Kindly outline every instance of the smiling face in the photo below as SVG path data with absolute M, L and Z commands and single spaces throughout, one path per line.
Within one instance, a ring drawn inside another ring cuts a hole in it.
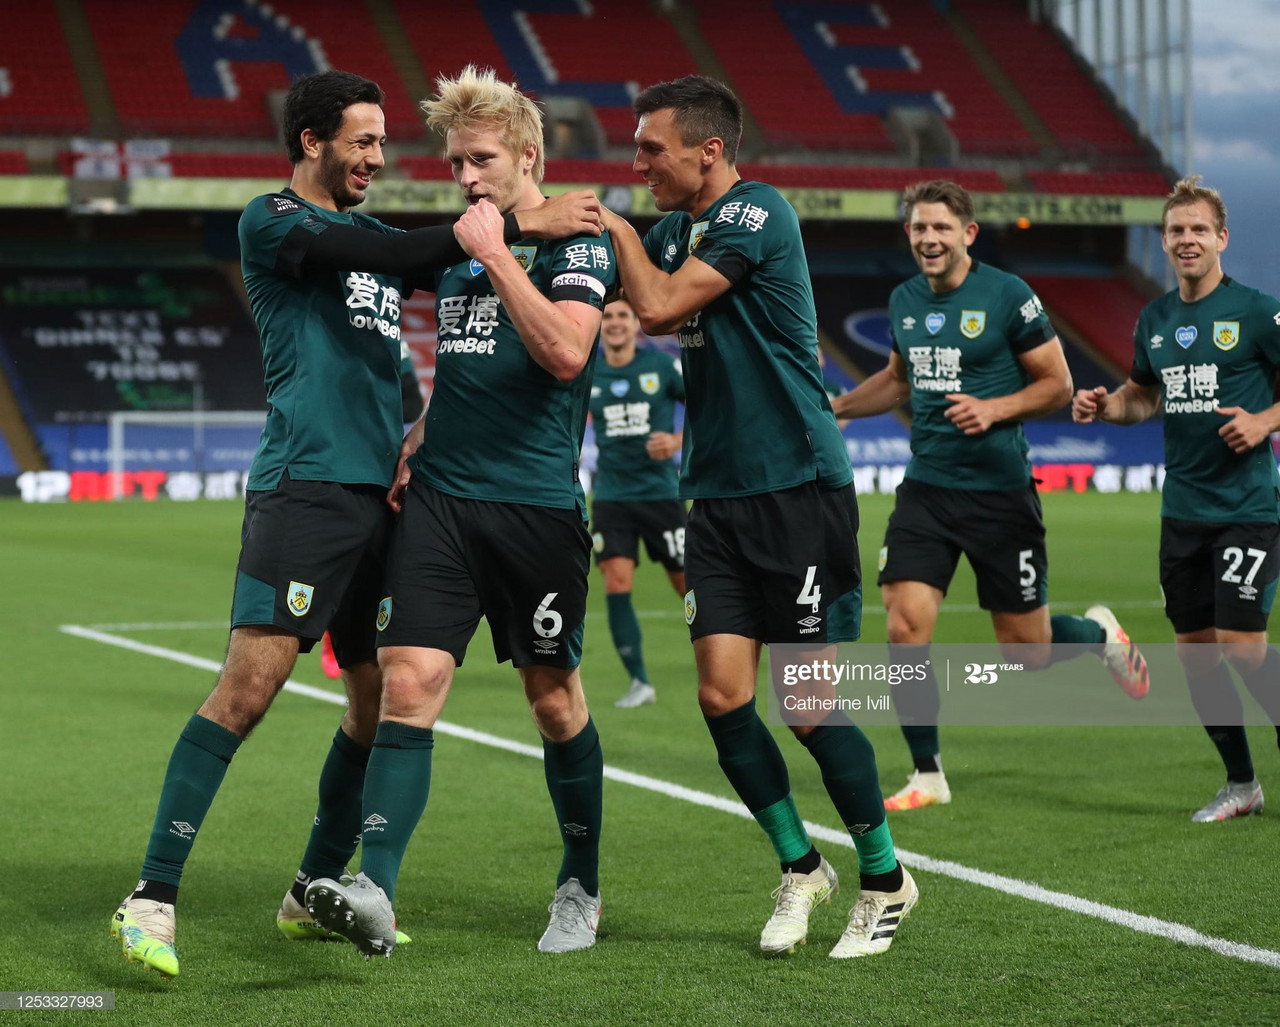
M 680 131 L 674 120 L 674 109 L 665 108 L 640 116 L 635 137 L 637 150 L 632 169 L 642 176 L 660 211 L 683 211 L 693 214 L 701 208 L 699 198 L 704 182 L 702 144 L 687 146 L 682 142 Z
M 1221 275 L 1220 254 L 1227 246 L 1228 232 L 1225 227 L 1217 229 L 1213 209 L 1203 201 L 1168 208 L 1162 235 L 1162 247 L 1168 255 L 1179 281 L 1193 287 L 1205 279 Z
M 976 222 L 962 223 L 960 218 L 945 204 L 940 202 L 919 202 L 912 206 L 909 220 L 904 227 L 909 238 L 913 257 L 934 292 L 948 291 L 959 286 L 972 263 L 966 249 L 975 240 L 978 230 Z
M 384 116 L 381 107 L 371 103 L 356 103 L 346 108 L 339 130 L 333 139 L 320 143 L 318 185 L 331 198 L 336 209 L 343 210 L 362 203 L 371 179 L 385 164 L 382 148 L 386 141 Z
M 616 300 L 606 305 L 603 312 L 601 329 L 603 342 L 608 351 L 619 352 L 635 344 L 640 323 L 634 311 L 626 300 Z
M 454 178 L 468 204 L 474 204 L 484 197 L 504 213 L 514 210 L 531 184 L 530 169 L 536 156 L 536 149 L 521 155 L 513 153 L 499 128 L 455 128 L 447 132 L 446 158 L 450 164 Z

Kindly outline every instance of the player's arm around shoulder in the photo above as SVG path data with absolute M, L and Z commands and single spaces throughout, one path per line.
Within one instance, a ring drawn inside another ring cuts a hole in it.
M 604 296 L 608 284 L 586 269 L 580 274 L 581 288 L 574 289 L 571 282 L 560 288 L 560 274 L 553 279 L 551 293 L 580 298 L 553 299 L 540 291 L 503 241 L 501 216 L 493 205 L 483 200 L 468 209 L 455 225 L 455 231 L 464 249 L 483 264 L 504 307 L 534 361 L 562 382 L 572 381 L 586 367 L 598 336 Z
M 673 333 L 717 297 L 728 291 L 733 283 L 722 274 L 695 256 L 691 256 L 673 273 L 666 272 L 652 263 L 637 232 L 627 221 L 606 208 L 601 208 L 602 223 L 612 238 L 624 293 L 637 315 L 643 330 L 650 335 L 663 335 Z

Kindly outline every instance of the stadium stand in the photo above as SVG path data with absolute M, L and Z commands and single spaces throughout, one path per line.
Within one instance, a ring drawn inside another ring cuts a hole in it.
M 145 162 L 153 167 L 149 174 L 161 174 L 167 177 L 275 178 L 289 179 L 292 168 L 283 153 L 205 153 L 179 152 Z M 79 155 L 70 151 L 60 151 L 57 156 L 58 169 L 67 176 L 74 175 Z
M 1001 97 L 930 0 L 899 0 L 878 8 L 883 17 L 868 25 L 865 20 L 842 21 L 828 13 L 822 20 L 825 55 L 819 68 L 828 84 L 846 86 L 850 79 L 883 111 L 899 99 L 906 106 L 924 104 L 938 108 L 966 154 L 1023 156 L 1037 152 L 1029 133 Z M 809 5 L 815 20 L 823 12 Z
M 970 25 L 1061 146 L 1067 158 L 1078 158 L 1139 167 L 1146 162 L 1144 151 L 1096 83 L 1077 62 L 1049 27 L 1029 21 L 1024 7 L 1001 0 L 955 0 L 956 11 Z
M 81 133 L 89 128 L 90 120 L 71 55 L 66 45 L 56 5 L 49 3 L 23 4 L 5 19 L 4 30 L 0 34 L 0 134 L 25 135 L 52 135 Z
M 743 178 L 762 180 L 780 188 L 808 187 L 813 188 L 866 189 L 899 191 L 913 183 L 939 177 L 947 178 L 974 192 L 1004 192 L 1007 186 L 995 170 L 976 168 L 866 167 L 848 166 L 814 166 L 787 164 L 765 164 L 745 162 L 737 167 Z
M 1153 297 L 1144 295 L 1121 277 L 1089 277 L 1062 275 L 1027 275 L 1026 280 L 1049 309 L 1055 322 L 1063 322 L 1081 338 L 1089 341 L 1101 355 L 1123 373 L 1128 371 L 1133 359 L 1133 330 L 1141 309 Z
M 10 451 L 7 443 L 3 435 L 0 435 L 0 475 L 14 475 L 18 473 L 19 469 Z
M 704 0 L 698 5 L 699 29 L 723 63 L 739 93 L 772 145 L 785 149 L 838 150 L 857 152 L 890 153 L 895 149 L 879 114 L 869 106 L 844 108 L 810 60 L 790 26 L 772 6 L 752 7 L 752 17 L 744 17 L 740 0 Z M 859 4 L 849 10 L 869 11 L 871 5 Z M 842 91 L 845 101 L 855 91 Z M 778 74 L 778 68 L 787 68 L 787 74 Z
M 391 71 L 392 61 L 370 20 L 350 17 L 349 5 L 328 0 L 288 0 L 271 4 L 250 0 L 234 7 L 220 2 L 181 0 L 158 4 L 125 0 L 84 0 L 84 7 L 124 132 L 136 135 L 272 138 L 273 132 L 267 94 L 286 88 L 291 77 L 334 66 L 376 78 L 386 90 L 388 131 L 404 138 L 422 134 L 419 122 L 403 86 Z

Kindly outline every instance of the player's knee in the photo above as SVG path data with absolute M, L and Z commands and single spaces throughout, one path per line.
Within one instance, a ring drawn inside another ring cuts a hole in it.
M 405 660 L 390 663 L 382 669 L 381 718 L 411 718 L 440 691 L 448 686 L 448 676 L 442 669 Z
M 702 713 L 709 717 L 719 716 L 738 708 L 751 700 L 755 688 L 745 689 L 719 681 L 700 681 L 698 691 L 698 701 Z
M 1037 640 L 1016 640 L 1002 641 L 1000 645 L 1002 658 L 1006 663 L 1020 665 L 1026 670 L 1042 670 L 1048 667 L 1052 661 L 1051 644 Z
M 1225 657 L 1233 669 L 1240 675 L 1248 675 L 1258 671 L 1265 661 L 1267 653 L 1267 647 L 1265 643 L 1260 645 L 1242 644 L 1230 644 L 1223 646 Z

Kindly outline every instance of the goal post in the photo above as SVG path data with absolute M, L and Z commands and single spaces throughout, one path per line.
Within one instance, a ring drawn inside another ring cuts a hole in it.
M 111 476 L 113 499 L 121 499 L 125 492 L 123 485 L 127 472 L 139 469 L 178 472 L 247 471 L 257 446 L 266 417 L 266 410 L 233 411 L 175 410 L 171 411 L 118 411 L 108 415 L 107 469 Z

